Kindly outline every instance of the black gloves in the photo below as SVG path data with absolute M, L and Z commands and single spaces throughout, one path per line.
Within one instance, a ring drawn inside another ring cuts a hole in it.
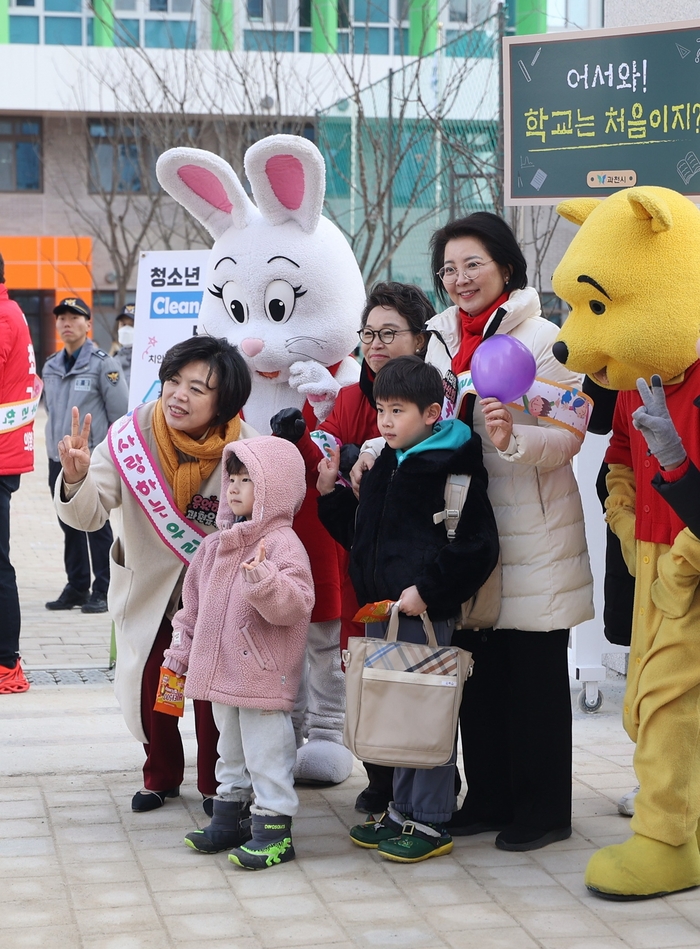
M 360 451 L 360 446 L 352 443 L 346 443 L 341 446 L 340 451 L 340 463 L 339 470 L 348 479 L 349 473 L 359 457 Z
M 280 437 L 295 444 L 300 440 L 306 430 L 306 423 L 300 410 L 295 408 L 286 408 L 275 414 L 270 420 L 271 433 L 275 436 Z

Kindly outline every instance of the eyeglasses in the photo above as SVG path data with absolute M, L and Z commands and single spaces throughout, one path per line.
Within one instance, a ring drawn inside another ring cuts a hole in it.
M 461 272 L 464 279 L 473 280 L 479 277 L 480 269 L 485 265 L 494 261 L 487 260 L 485 261 L 471 261 L 465 265 Z M 437 274 L 445 285 L 456 282 L 461 270 L 452 266 L 444 266 Z
M 396 330 L 389 328 L 383 328 L 377 331 L 365 327 L 357 332 L 362 343 L 369 345 L 373 343 L 375 337 L 379 337 L 380 341 L 385 344 L 390 344 L 394 339 L 396 335 L 403 333 L 412 333 L 412 330 Z

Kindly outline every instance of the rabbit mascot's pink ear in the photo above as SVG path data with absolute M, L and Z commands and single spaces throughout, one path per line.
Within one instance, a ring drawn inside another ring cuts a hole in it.
M 307 233 L 313 233 L 317 228 L 323 206 L 325 191 L 325 164 L 319 151 L 312 143 L 299 136 L 278 134 L 261 140 L 247 150 L 244 160 L 246 174 L 250 182 L 257 207 L 268 222 L 274 226 L 293 220 Z
M 158 159 L 156 166 L 156 175 L 163 189 L 185 208 L 217 239 L 231 227 L 242 229 L 246 227 L 260 214 L 246 194 L 237 176 L 228 163 L 218 156 L 205 150 L 188 148 L 173 148 L 163 153 Z

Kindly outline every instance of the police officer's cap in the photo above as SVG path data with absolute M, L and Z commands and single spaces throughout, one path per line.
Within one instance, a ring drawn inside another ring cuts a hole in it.
M 122 309 L 117 315 L 116 320 L 123 318 L 127 318 L 132 320 L 133 323 L 135 316 L 135 304 L 131 303 L 124 305 Z
M 53 310 L 54 315 L 57 316 L 66 311 L 72 312 L 84 316 L 91 321 L 91 311 L 88 305 L 82 299 L 75 297 L 69 297 L 61 300 Z

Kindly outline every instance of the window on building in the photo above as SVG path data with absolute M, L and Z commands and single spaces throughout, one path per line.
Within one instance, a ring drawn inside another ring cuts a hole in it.
M 386 55 L 389 51 L 389 30 L 375 27 L 356 27 L 354 30 L 354 52 L 359 55 L 367 54 L 374 55 Z
M 154 192 L 158 187 L 155 175 L 156 150 L 149 141 L 149 136 L 137 123 L 131 124 L 120 123 L 114 120 L 88 119 L 89 177 L 89 193 L 117 194 Z
M 140 44 L 139 35 L 140 21 L 137 19 L 119 19 L 115 17 L 114 22 L 114 44 L 118 47 L 138 47 Z
M 450 0 L 449 5 L 449 19 L 453 22 L 467 22 L 468 18 L 468 0 Z
M 45 16 L 44 21 L 44 41 L 46 45 L 79 46 L 83 44 L 82 35 L 82 19 L 78 17 L 61 17 Z
M 465 32 L 459 29 L 446 30 L 446 55 L 451 57 L 466 58 L 493 58 L 497 49 L 494 34 L 490 31 L 475 29 Z
M 409 29 L 398 26 L 394 28 L 394 55 L 399 56 L 407 56 L 409 53 Z
M 42 128 L 40 119 L 28 118 L 4 117 L 0 116 L 0 192 L 18 192 L 33 191 L 38 192 L 42 190 L 41 169 L 41 137 Z
M 354 19 L 356 23 L 386 23 L 389 19 L 389 0 L 355 0 L 354 5 Z
M 477 24 L 481 24 L 493 14 L 492 5 L 492 0 L 448 0 L 449 20 L 453 22 Z
M 589 25 L 589 5 L 588 0 L 550 0 L 547 6 L 547 25 L 548 31 L 558 31 L 588 29 Z
M 79 13 L 81 12 L 81 0 L 44 0 L 44 8 L 46 12 Z
M 482 23 L 495 13 L 492 7 L 491 0 L 470 0 L 470 21 L 474 24 L 478 24 Z
M 11 16 L 9 17 L 10 23 L 9 33 L 10 43 L 17 44 L 39 44 L 39 17 L 35 16 Z
M 152 48 L 181 49 L 194 49 L 196 45 L 196 24 L 190 20 L 146 19 L 145 24 L 145 46 Z
M 272 20 L 276 23 L 280 23 L 284 24 L 287 23 L 288 17 L 288 0 L 270 0 Z

